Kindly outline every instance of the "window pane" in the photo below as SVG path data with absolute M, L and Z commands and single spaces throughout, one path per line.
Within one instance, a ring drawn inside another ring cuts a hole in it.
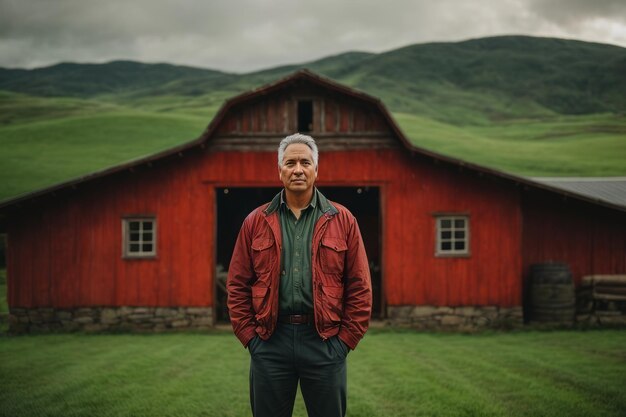
M 156 226 L 155 219 L 148 217 L 140 218 L 122 218 L 122 223 L 124 227 L 124 231 L 123 236 L 124 240 L 123 245 L 125 249 L 124 254 L 133 257 L 141 257 L 145 255 L 153 255 L 156 251 Z
M 441 250 L 443 251 L 447 251 L 451 250 L 451 242 L 441 242 Z
M 464 228 L 465 226 L 465 220 L 463 219 L 456 219 L 454 223 L 455 223 L 455 228 Z
M 450 228 L 451 226 L 451 220 L 449 219 L 442 219 L 441 222 L 441 227 L 444 228 Z
M 450 239 L 452 236 L 452 232 L 450 231 L 443 231 L 441 234 L 441 238 L 444 239 Z
M 465 242 L 461 241 L 456 241 L 454 245 L 455 250 L 464 250 L 465 248 Z
M 458 230 L 454 232 L 454 237 L 457 239 L 464 239 L 465 237 L 465 232 L 463 230 L 459 231 Z

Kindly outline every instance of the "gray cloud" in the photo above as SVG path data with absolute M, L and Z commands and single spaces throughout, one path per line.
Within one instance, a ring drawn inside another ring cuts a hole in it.
M 375 0 L 358 0 L 301 2 L 290 0 L 133 0 L 90 1 L 86 0 L 0 0 L 0 67 L 34 67 L 63 61 L 86 62 L 103 62 L 115 59 L 132 59 L 147 62 L 168 62 L 242 72 L 289 63 L 302 62 L 349 50 L 380 52 L 409 44 L 434 41 L 451 41 L 504 34 L 521 34 L 564 37 L 626 45 L 625 7 L 620 1 L 598 0 L 593 2 L 581 0 L 476 0 L 471 2 L 458 0 L 397 0 L 390 2 Z
M 624 23 L 626 23 L 626 3 L 622 0 L 554 0 L 550 1 L 542 0 L 532 0 L 528 3 L 530 12 L 531 11 L 551 22 L 573 28 L 583 25 L 587 22 L 599 19 Z

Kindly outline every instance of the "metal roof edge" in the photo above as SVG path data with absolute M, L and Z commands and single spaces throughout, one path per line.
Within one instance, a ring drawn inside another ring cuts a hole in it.
M 596 197 L 586 194 L 574 191 L 570 189 L 560 187 L 549 183 L 553 181 L 566 183 L 575 182 L 600 183 L 613 182 L 626 182 L 626 176 L 615 176 L 613 177 L 527 177 L 530 181 L 541 184 L 542 188 L 549 188 L 555 190 L 561 194 L 571 196 L 588 201 L 593 203 L 602 205 L 622 211 L 626 211 L 626 205 L 613 202 L 603 198 Z
M 614 182 L 622 181 L 626 181 L 626 176 L 620 176 L 598 177 L 544 177 L 532 176 L 531 179 L 538 181 L 548 181 L 571 182 L 609 182 L 616 181 Z

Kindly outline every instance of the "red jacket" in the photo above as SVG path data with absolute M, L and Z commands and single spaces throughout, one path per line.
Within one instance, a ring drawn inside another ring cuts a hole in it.
M 320 217 L 315 225 L 312 244 L 312 281 L 315 325 L 318 334 L 324 339 L 337 335 L 349 348 L 354 349 L 367 330 L 371 311 L 371 288 L 369 266 L 359 228 L 355 218 L 345 207 L 329 201 L 319 192 L 317 200 L 324 214 Z M 271 202 L 254 210 L 244 221 L 237 240 L 229 267 L 227 285 L 230 320 L 236 335 L 245 347 L 257 334 L 264 340 L 269 339 L 276 326 L 279 309 L 279 288 L 281 245 L 281 234 L 278 210 L 280 199 L 278 194 Z

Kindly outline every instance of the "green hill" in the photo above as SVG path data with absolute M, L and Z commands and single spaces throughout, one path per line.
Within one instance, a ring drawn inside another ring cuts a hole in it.
M 492 102 L 493 106 L 484 108 L 485 114 L 503 117 L 534 115 L 542 109 L 559 114 L 586 114 L 606 112 L 623 112 L 626 108 L 626 48 L 575 41 L 511 36 L 473 40 L 456 43 L 437 43 L 414 45 L 375 56 L 363 64 L 358 77 L 353 83 L 356 87 L 369 91 L 374 91 L 375 95 L 393 100 L 402 95 L 415 97 L 418 102 L 436 104 L 453 99 L 457 96 L 463 101 L 463 97 L 469 95 L 477 97 L 482 96 L 481 104 Z M 502 108 L 505 102 L 518 104 L 510 109 Z M 380 88 L 374 84 L 373 80 L 380 80 Z
M 105 64 L 88 64 L 62 63 L 47 67 L 29 70 L 19 69 L 0 69 L 0 89 L 39 96 L 57 97 L 61 96 L 87 98 L 102 94 L 119 93 L 126 93 L 136 91 L 146 91 L 157 88 L 165 84 L 183 79 L 206 79 L 220 78 L 228 75 L 222 72 L 196 68 L 166 64 L 147 64 L 129 61 L 116 61 Z
M 236 74 L 183 66 L 117 61 L 106 64 L 62 64 L 30 70 L 0 68 L 0 193 L 1 199 L 59 182 L 191 140 L 198 136 L 225 100 L 239 93 L 276 80 L 300 68 L 306 68 L 382 99 L 411 141 L 418 146 L 487 166 L 523 175 L 559 176 L 626 175 L 626 49 L 615 46 L 567 40 L 513 36 L 506 36 L 451 43 L 434 43 L 413 45 L 380 54 L 349 52 L 306 63 L 278 67 L 246 74 Z
M 615 46 L 568 40 L 514 36 L 506 36 L 451 43 L 434 43 L 413 45 L 379 54 L 350 52 L 307 63 L 281 67 L 245 74 L 232 74 L 210 70 L 164 64 L 144 64 L 119 60 L 106 64 L 62 64 L 31 70 L 0 70 L 0 89 L 37 96 L 94 98 L 101 97 L 117 102 L 144 97 L 173 96 L 228 96 L 261 85 L 304 67 L 381 98 L 394 111 L 421 114 L 451 123 L 460 124 L 557 114 L 587 114 L 625 111 L 626 104 L 626 49 Z M 456 118 L 459 107 L 469 112 L 467 117 Z M 451 110 L 445 108 L 454 102 Z

